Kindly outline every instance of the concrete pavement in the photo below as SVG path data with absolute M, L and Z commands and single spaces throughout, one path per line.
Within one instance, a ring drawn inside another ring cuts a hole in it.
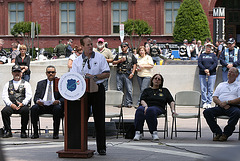
M 230 161 L 240 161 L 240 146 L 237 133 L 232 135 L 227 142 L 212 142 L 212 134 L 205 121 L 205 120 L 201 114 L 202 126 L 202 137 L 197 140 L 195 138 L 195 133 L 178 133 L 178 137 L 171 139 L 170 135 L 165 139 L 163 139 L 163 133 L 159 132 L 160 142 L 153 142 L 149 132 L 145 132 L 143 140 L 137 141 L 133 141 L 128 139 L 124 139 L 121 135 L 117 140 L 115 136 L 107 136 L 107 156 L 101 156 L 96 153 L 92 158 L 86 159 L 90 161 L 93 160 L 134 161 L 156 160 L 163 161 L 167 160 L 172 161 L 192 161 L 194 160 L 199 161 L 203 160 Z M 70 158 L 58 158 L 58 154 L 56 152 L 64 148 L 64 140 L 62 134 L 60 134 L 60 139 L 54 140 L 50 137 L 46 138 L 44 133 L 37 139 L 33 140 L 29 138 L 21 140 L 19 131 L 15 131 L 13 138 L 1 139 L 2 148 L 7 161 L 41 161 L 50 160 L 52 161 L 78 160 L 82 159 Z M 190 129 L 195 130 L 196 126 L 196 119 L 191 119 L 183 120 L 179 119 L 176 126 L 180 129 Z M 124 119 L 134 119 L 135 108 L 124 108 Z M 47 119 L 45 118 L 41 120 L 41 128 L 47 127 L 52 128 L 52 119 Z M 95 138 L 89 137 L 88 146 L 90 150 L 96 150 Z M 12 128 L 20 128 L 20 118 L 12 118 Z M 119 108 L 109 106 L 106 109 L 107 113 L 119 112 Z M 158 121 L 159 122 L 158 129 L 163 128 L 163 119 L 159 118 Z M 197 109 L 183 109 L 177 112 L 192 112 Z M 169 123 L 169 132 L 171 129 L 171 123 L 172 121 L 170 112 L 168 113 Z M 222 128 L 226 123 L 226 120 L 218 120 Z M 0 121 L 0 125 L 2 128 L 2 121 Z M 147 129 L 146 124 L 144 129 Z

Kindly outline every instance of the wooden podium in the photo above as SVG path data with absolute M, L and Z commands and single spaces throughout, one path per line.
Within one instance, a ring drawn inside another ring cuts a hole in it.
M 64 134 L 64 150 L 57 151 L 59 159 L 60 158 L 89 158 L 93 156 L 95 150 L 88 150 L 88 138 L 87 133 L 88 135 L 87 128 L 88 120 L 87 95 L 91 90 L 90 85 L 91 87 L 90 79 L 85 79 L 86 83 L 86 91 L 84 95 L 82 96 L 80 100 L 72 101 L 66 100 L 65 98 L 64 103 Z M 56 80 L 55 84 L 57 85 L 58 84 L 58 80 Z M 55 88 L 59 88 L 57 87 L 55 86 Z

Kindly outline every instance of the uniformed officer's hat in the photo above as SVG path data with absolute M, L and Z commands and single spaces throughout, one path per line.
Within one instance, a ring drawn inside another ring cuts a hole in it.
M 20 66 L 18 65 L 14 65 L 12 68 L 12 72 L 18 71 L 21 72 L 22 71 Z

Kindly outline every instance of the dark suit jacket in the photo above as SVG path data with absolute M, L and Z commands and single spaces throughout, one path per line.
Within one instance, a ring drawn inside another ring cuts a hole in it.
M 34 102 L 36 105 L 36 101 L 40 99 L 43 99 L 46 89 L 47 85 L 47 79 L 40 81 L 37 83 L 37 86 L 34 97 Z M 59 100 L 61 103 L 61 105 L 64 105 L 64 99 L 60 94 L 59 92 L 55 92 L 54 90 L 54 96 L 55 100 Z M 53 89 L 54 87 L 55 83 L 54 85 L 53 83 Z

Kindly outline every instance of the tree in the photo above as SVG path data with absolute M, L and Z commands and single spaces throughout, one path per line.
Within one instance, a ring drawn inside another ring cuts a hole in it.
M 16 23 L 11 30 L 11 33 L 14 37 L 23 36 L 25 45 L 27 46 L 29 52 L 30 43 L 31 35 L 31 22 L 18 22 L 20 23 Z M 38 34 L 40 33 L 41 29 L 41 27 L 39 23 L 38 25 Z M 37 33 L 36 30 L 36 24 L 35 27 L 35 34 Z
M 137 19 L 137 20 L 128 19 L 128 20 L 124 22 L 124 30 L 125 34 L 129 36 L 130 38 L 132 49 L 133 47 L 138 48 L 140 44 L 140 43 L 142 40 L 145 34 L 146 35 L 150 35 L 152 32 L 152 28 L 146 21 Z M 138 35 L 138 39 L 137 41 L 135 36 L 135 44 L 133 44 L 133 37 L 134 35 Z
M 200 0 L 184 0 L 180 7 L 178 11 L 178 16 L 177 14 L 174 30 L 173 36 L 175 42 L 183 42 L 184 39 L 191 40 L 194 38 L 197 40 L 201 40 L 203 43 L 207 37 L 211 37 L 207 17 L 199 1 Z

